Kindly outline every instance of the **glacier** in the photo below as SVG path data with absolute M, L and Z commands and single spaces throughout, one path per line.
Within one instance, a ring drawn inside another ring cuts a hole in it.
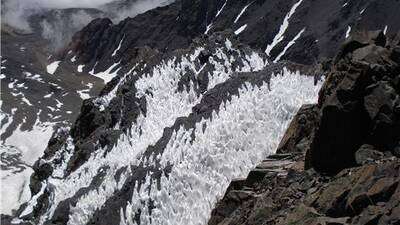
M 315 103 L 320 84 L 314 85 L 314 77 L 291 71 L 283 67 L 276 73 L 266 76 L 265 70 L 276 65 L 269 62 L 265 54 L 246 49 L 237 48 L 237 43 L 225 38 L 212 48 L 206 44 L 198 44 L 187 52 L 167 57 L 154 66 L 143 61 L 133 66 L 128 70 L 123 70 L 121 66 L 117 71 L 129 71 L 120 75 L 115 74 L 116 84 L 108 93 L 96 98 L 90 99 L 100 113 L 107 113 L 113 102 L 120 97 L 120 91 L 129 83 L 136 92 L 135 99 L 145 99 L 147 109 L 140 113 L 129 129 L 120 135 L 116 143 L 111 147 L 102 147 L 98 141 L 92 144 L 99 146 L 82 165 L 71 171 L 68 168 L 76 153 L 75 142 L 68 127 L 61 127 L 54 135 L 67 135 L 65 143 L 51 158 L 42 158 L 37 162 L 42 165 L 47 164 L 52 166 L 52 174 L 45 180 L 41 181 L 40 189 L 28 202 L 15 222 L 22 221 L 34 212 L 41 197 L 47 198 L 48 205 L 37 218 L 37 224 L 44 224 L 57 216 L 59 211 L 67 204 L 69 213 L 67 225 L 89 224 L 91 220 L 118 192 L 125 191 L 128 184 L 130 198 L 118 209 L 120 224 L 205 224 L 213 207 L 221 197 L 232 179 L 243 177 L 258 163 L 275 150 L 288 124 L 302 104 Z M 205 91 L 200 91 L 196 79 L 206 75 L 207 85 Z M 195 80 L 191 80 L 179 91 L 182 80 L 188 74 L 193 74 Z M 207 51 L 212 51 L 207 60 L 201 64 L 201 59 Z M 120 131 L 122 124 L 121 119 L 111 129 Z M 119 63 L 114 63 L 107 71 L 114 69 Z M 222 100 L 213 102 L 215 98 Z

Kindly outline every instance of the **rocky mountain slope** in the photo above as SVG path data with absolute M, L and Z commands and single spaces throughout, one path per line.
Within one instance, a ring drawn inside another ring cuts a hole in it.
M 163 51 L 173 50 L 188 47 L 195 36 L 231 29 L 242 43 L 247 44 L 254 49 L 265 52 L 274 61 L 287 59 L 298 63 L 313 64 L 322 59 L 334 57 L 339 49 L 340 45 L 353 30 L 384 30 L 389 34 L 395 34 L 400 27 L 397 23 L 400 19 L 398 14 L 399 2 L 394 0 L 382 1 L 373 0 L 353 1 L 333 1 L 327 2 L 322 0 L 310 1 L 284 1 L 280 0 L 268 1 L 263 0 L 251 1 L 235 1 L 231 0 L 221 1 L 214 0 L 204 1 L 179 0 L 165 7 L 160 7 L 132 18 L 128 18 L 115 25 L 108 19 L 97 19 L 76 35 L 66 52 L 71 50 L 79 55 L 78 60 L 85 65 L 88 72 L 93 68 L 100 71 L 111 66 L 116 62 L 128 63 L 132 56 L 132 48 L 146 46 Z
M 34 51 L 29 52 L 41 67 L 46 67 L 45 83 L 28 96 L 42 95 L 54 77 L 60 87 L 70 93 L 56 99 L 66 106 L 71 106 L 72 115 L 56 109 L 65 121 L 76 120 L 72 124 L 66 123 L 54 132 L 43 155 L 33 166 L 34 173 L 29 182 L 30 200 L 1 220 L 5 223 L 27 224 L 205 224 L 211 217 L 210 224 L 254 224 L 249 216 L 264 208 L 253 204 L 265 195 L 293 194 L 283 187 L 292 183 L 291 170 L 295 167 L 301 175 L 294 174 L 293 179 L 303 179 L 304 173 L 309 174 L 310 179 L 320 179 L 313 187 L 317 189 L 336 180 L 330 176 L 357 163 L 354 153 L 364 143 L 384 151 L 392 151 L 398 140 L 396 117 L 391 114 L 379 115 L 374 97 L 370 97 L 371 108 L 366 113 L 360 109 L 367 89 L 373 94 L 385 92 L 387 87 L 365 88 L 379 79 L 373 78 L 354 84 L 355 75 L 345 79 L 344 71 L 354 74 L 363 69 L 353 65 L 353 61 L 366 61 L 370 64 L 379 65 L 394 64 L 379 72 L 397 74 L 395 41 L 387 45 L 385 35 L 393 37 L 400 25 L 396 21 L 400 3 L 394 0 L 382 1 L 282 1 L 216 1 L 194 1 L 178 0 L 170 4 L 124 20 L 117 24 L 106 18 L 95 19 L 72 37 L 72 41 L 49 61 L 35 55 Z M 304 193 L 291 202 L 272 206 L 266 212 L 275 222 L 296 211 L 280 210 L 305 199 Z M 303 107 L 299 112 L 305 112 L 305 118 L 299 114 L 291 125 L 285 136 L 284 132 L 301 105 L 315 103 L 324 78 L 325 70 L 341 75 L 329 75 L 321 91 L 318 106 Z M 371 42 L 368 38 L 353 40 L 358 30 L 384 30 Z M 107 83 L 98 96 L 83 101 L 82 106 L 74 100 L 91 89 L 93 94 L 103 83 Z M 31 106 L 34 112 L 52 108 L 51 103 L 39 101 Z M 273 156 L 251 172 L 254 167 L 277 150 L 291 154 Z M 13 100 L 6 102 L 3 98 L 2 110 L 12 113 Z M 303 172 L 302 159 L 307 151 L 306 168 L 314 168 L 317 172 Z M 6 89 L 22 71 L 13 77 L 5 75 Z M 246 176 L 250 171 L 250 184 L 241 180 L 230 183 L 235 179 Z M 232 190 L 237 192 L 234 205 L 230 203 Z M 215 210 L 214 207 L 228 188 L 228 192 Z M 336 91 L 338 82 L 343 82 L 342 90 Z M 315 210 L 316 206 L 303 203 L 308 209 Z M 270 169 L 274 174 L 262 180 Z M 342 49 L 340 43 L 347 39 L 348 43 Z M 323 217 L 336 217 L 323 211 Z M 13 59 L 18 57 L 10 54 L 5 60 Z M 340 127 L 332 121 L 343 121 Z M 357 217 L 340 213 L 341 217 Z M 333 132 L 341 134 L 335 138 Z
M 82 70 L 83 65 L 77 64 L 74 56 L 69 52 L 70 59 L 63 61 L 59 59 L 71 37 L 95 18 L 109 16 L 116 20 L 115 11 L 125 10 L 127 14 L 136 15 L 138 11 L 131 8 L 141 1 L 125 1 L 123 9 L 114 1 L 99 9 L 91 8 L 50 8 L 40 7 L 46 2 L 40 1 L 30 4 L 26 1 L 9 0 L 2 0 L 1 49 L 1 112 L 0 116 L 1 126 L 1 178 L 2 182 L 13 184 L 2 187 L 1 213 L 10 214 L 30 198 L 29 179 L 33 171 L 32 166 L 43 153 L 52 134 L 57 127 L 70 126 L 77 117 L 83 100 L 98 95 L 103 86 L 114 75 L 103 71 L 101 78 Z M 155 4 L 151 4 L 139 10 L 147 10 Z
M 69 125 L 76 119 L 82 100 L 97 95 L 104 85 L 102 80 L 88 74 L 80 73 L 72 66 L 67 63 L 62 63 L 54 59 L 52 47 L 48 45 L 48 41 L 42 37 L 41 31 L 26 33 L 9 26 L 2 24 L 1 31 L 1 114 L 0 118 L 1 124 L 1 154 L 2 182 L 13 184 L 2 188 L 2 212 L 10 213 L 12 208 L 17 208 L 18 204 L 28 200 L 30 195 L 28 185 L 32 169 L 30 168 L 41 155 L 46 147 L 48 141 L 54 131 L 52 127 Z M 39 21 L 34 24 L 39 25 Z

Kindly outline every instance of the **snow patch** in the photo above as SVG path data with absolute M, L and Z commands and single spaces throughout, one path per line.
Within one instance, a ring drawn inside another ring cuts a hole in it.
M 29 100 L 24 96 L 20 99 L 29 106 L 33 106 Z
M 52 64 L 47 65 L 46 70 L 47 68 L 47 73 L 51 74 L 53 75 L 56 71 L 59 66 L 59 65 L 61 61 L 55 61 L 51 63 Z
M 118 73 L 121 68 L 115 69 L 120 63 L 120 62 L 116 63 L 115 63 L 111 66 L 105 71 L 97 73 L 94 73 L 94 71 L 88 72 L 92 75 L 97 77 L 101 79 L 103 79 L 104 83 L 107 83 L 113 79 Z M 112 72 L 113 71 L 115 72 Z
M 59 110 L 64 104 L 57 99 L 54 100 L 57 102 L 56 106 Z
M 50 98 L 53 94 L 54 93 L 50 93 L 46 95 L 42 98 Z
M 246 29 L 247 25 L 246 23 L 245 25 L 244 25 L 239 28 L 234 32 L 236 34 L 234 35 L 239 35 L 241 33 Z
M 117 93 L 118 88 L 125 83 L 126 80 L 128 76 L 138 74 L 135 72 L 133 72 L 137 65 L 135 65 L 132 69 L 125 74 L 119 81 L 117 85 L 106 95 L 100 97 L 94 100 L 94 103 L 99 107 L 100 111 L 104 111 L 105 108 L 108 107 L 108 106 L 112 99 L 114 99 Z
M 84 89 L 86 90 L 81 90 L 77 91 L 77 92 L 81 98 L 81 99 L 85 100 L 90 98 L 91 97 L 89 93 L 90 90 L 88 89 Z
M 2 183 L 7 183 L 7 185 L 2 185 L 1 192 L 2 196 L 1 201 L 1 213 L 11 214 L 11 211 L 16 209 L 23 203 L 27 202 L 30 197 L 29 180 L 33 171 L 31 167 L 34 163 L 43 153 L 52 134 L 54 124 L 50 123 L 41 123 L 37 117 L 37 121 L 31 130 L 22 131 L 20 124 L 10 137 L 2 141 L 0 148 L 1 155 L 8 158 L 5 156 L 16 157 L 17 161 L 12 163 L 10 167 L 5 170 L 2 169 L 0 175 Z M 6 125 L 1 128 L 2 135 L 6 130 L 8 126 Z M 12 119 L 14 113 L 16 110 L 15 108 L 8 117 Z M 0 163 L 3 167 L 4 160 Z
M 25 71 L 23 73 L 27 79 L 35 80 L 36 81 L 41 83 L 45 83 L 44 82 L 40 75 L 38 74 L 33 75 L 32 73 Z
M 85 65 L 78 65 L 77 70 L 80 74 L 81 73 L 83 72 L 83 67 L 84 69 Z

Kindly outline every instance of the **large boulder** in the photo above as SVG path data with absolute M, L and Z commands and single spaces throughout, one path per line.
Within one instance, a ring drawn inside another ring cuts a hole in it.
M 360 147 L 355 154 L 355 159 L 357 163 L 357 164 L 361 165 L 376 161 L 381 159 L 384 158 L 384 154 L 381 152 L 376 150 L 373 146 L 365 144 Z
M 400 118 L 397 108 L 400 100 L 398 84 L 400 66 L 392 60 L 395 51 L 391 46 L 391 42 L 386 39 L 382 32 L 361 32 L 356 34 L 345 43 L 340 54 L 336 58 L 335 63 L 320 93 L 318 105 L 320 111 L 319 115 L 320 119 L 311 142 L 310 149 L 307 153 L 306 168 L 314 167 L 318 171 L 333 174 L 337 173 L 343 169 L 358 165 L 354 154 L 364 144 L 370 144 L 374 146 L 380 151 L 390 151 L 394 154 L 400 140 Z

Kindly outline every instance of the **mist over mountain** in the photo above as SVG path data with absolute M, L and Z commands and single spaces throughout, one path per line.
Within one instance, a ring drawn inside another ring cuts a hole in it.
M 41 33 L 42 37 L 50 41 L 50 47 L 54 50 L 58 50 L 63 47 L 71 38 L 73 34 L 82 28 L 91 21 L 96 18 L 105 17 L 109 17 L 116 23 L 128 17 L 133 17 L 137 15 L 153 8 L 171 3 L 171 0 L 85 0 L 81 1 L 67 0 L 58 1 L 46 0 L 2 0 L 2 23 L 6 24 L 22 32 L 28 33 L 33 32 L 37 32 Z

